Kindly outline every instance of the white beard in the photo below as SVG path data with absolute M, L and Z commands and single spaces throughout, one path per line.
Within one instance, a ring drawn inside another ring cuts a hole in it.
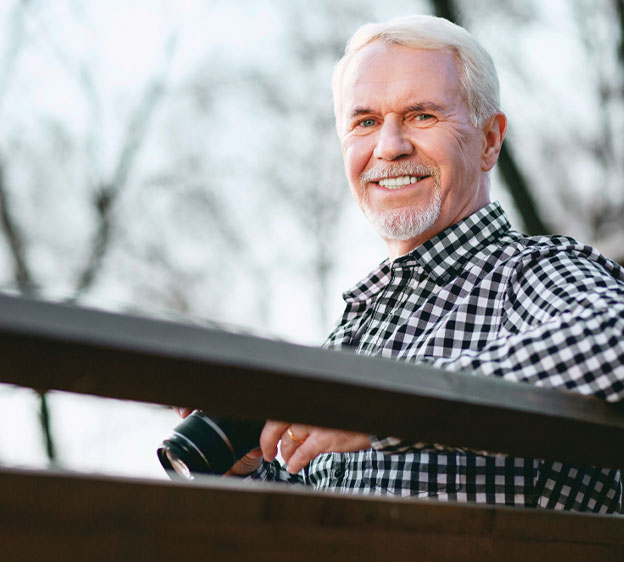
M 422 234 L 434 225 L 439 216 L 441 207 L 441 199 L 439 185 L 435 185 L 432 199 L 424 209 L 407 208 L 382 211 L 375 211 L 370 207 L 366 190 L 362 203 L 362 209 L 367 219 L 383 239 L 394 240 L 409 240 Z

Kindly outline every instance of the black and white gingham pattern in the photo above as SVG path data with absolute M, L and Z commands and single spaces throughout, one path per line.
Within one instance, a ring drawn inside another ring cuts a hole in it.
M 385 261 L 353 289 L 345 293 L 346 311 L 324 346 L 331 349 L 351 348 L 358 353 L 426 363 L 452 370 L 463 370 L 548 387 L 563 388 L 613 401 L 624 399 L 624 270 L 592 249 L 566 237 L 528 237 L 511 230 L 508 220 L 497 202 L 455 225 L 394 262 Z M 483 455 L 468 451 L 441 450 L 439 446 L 406 442 L 390 437 L 373 439 L 373 449 L 354 453 L 320 455 L 300 475 L 291 476 L 277 463 L 265 464 L 252 478 L 297 481 L 317 488 L 433 498 L 439 500 L 529 506 L 600 512 L 618 511 L 622 497 L 619 471 L 501 455 Z

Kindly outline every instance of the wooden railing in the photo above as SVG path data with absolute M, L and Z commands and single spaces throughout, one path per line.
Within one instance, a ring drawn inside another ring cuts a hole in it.
M 53 389 L 162 404 L 190 405 L 221 414 L 257 419 L 280 419 L 506 453 L 612 467 L 624 467 L 624 409 L 590 397 L 404 363 L 316 349 L 196 327 L 0 295 L 0 382 L 46 390 Z M 624 560 L 624 518 L 548 511 L 312 492 L 302 487 L 244 482 L 226 477 L 188 484 L 99 477 L 64 473 L 0 469 L 0 560 L 169 560 L 173 559 L 290 561 L 408 559 L 431 560 Z

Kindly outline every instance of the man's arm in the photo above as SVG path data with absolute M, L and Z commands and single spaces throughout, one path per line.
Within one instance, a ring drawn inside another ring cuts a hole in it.
M 511 381 L 529 383 L 538 386 L 568 390 L 614 402 L 624 399 L 624 285 L 597 263 L 578 256 L 565 255 L 563 259 L 539 259 L 533 256 L 522 262 L 511 279 L 505 301 L 507 332 L 479 349 L 468 349 L 453 357 L 428 357 L 420 361 L 444 369 L 498 377 Z M 372 439 L 373 448 L 388 453 L 440 448 L 431 444 L 413 443 L 392 437 Z M 553 274 L 553 270 L 559 271 L 560 275 Z
M 276 421 L 267 421 L 263 428 L 260 439 L 260 448 L 255 449 L 246 454 L 227 471 L 223 476 L 247 477 L 256 480 L 305 484 L 306 480 L 303 470 L 315 457 L 322 453 L 356 451 L 370 448 L 371 444 L 368 435 L 345 431 L 315 427 L 307 425 Z M 185 407 L 173 407 L 182 419 L 188 416 L 195 410 Z M 282 466 L 277 459 L 278 447 L 287 467 Z
M 615 402 L 624 399 L 624 282 L 619 282 L 601 270 L 598 264 L 580 261 L 577 275 L 573 277 L 560 265 L 564 261 L 533 260 L 522 268 L 510 282 L 505 304 L 508 329 L 505 334 L 477 350 L 467 350 L 456 357 L 424 359 L 428 364 L 451 370 L 461 370 L 551 388 L 561 388 Z M 552 270 L 561 266 L 561 276 L 553 276 Z M 537 300 L 541 301 L 539 306 L 531 306 Z

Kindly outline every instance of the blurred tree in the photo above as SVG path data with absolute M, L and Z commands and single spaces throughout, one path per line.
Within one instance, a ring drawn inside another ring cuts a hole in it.
M 343 269 L 347 250 L 355 251 L 361 239 L 344 239 L 344 224 L 349 197 L 333 121 L 329 81 L 332 67 L 354 29 L 363 23 L 412 11 L 433 11 L 465 25 L 487 44 L 502 72 L 510 130 L 495 179 L 502 177 L 527 232 L 563 231 L 595 244 L 612 257 L 624 260 L 623 192 L 624 46 L 623 0 L 556 2 L 473 0 L 395 0 L 381 4 L 366 0 L 331 0 L 279 2 L 275 0 L 176 4 L 92 3 L 82 0 L 48 3 L 32 0 L 15 0 L 0 8 L 3 30 L 0 41 L 0 222 L 0 283 L 8 290 L 100 306 L 158 314 L 182 314 L 188 321 L 203 318 L 318 342 L 333 322 L 332 285 Z M 539 73 L 545 43 L 548 51 L 564 45 L 576 65 L 574 74 L 555 66 Z M 55 457 L 44 395 L 40 410 L 50 458 Z M 292 331 L 281 329 L 287 315 Z
M 78 300 L 91 288 L 101 269 L 103 261 L 110 248 L 115 226 L 115 205 L 124 190 L 140 149 L 145 140 L 147 128 L 155 110 L 164 93 L 167 68 L 173 51 L 174 43 L 173 37 L 167 46 L 162 67 L 148 84 L 135 109 L 131 115 L 113 173 L 109 179 L 101 178 L 94 169 L 90 171 L 91 184 L 88 188 L 93 195 L 91 211 L 94 217 L 94 235 L 87 247 L 79 273 L 66 294 L 66 300 L 73 302 Z M 38 278 L 31 245 L 33 237 L 26 220 L 12 204 L 11 191 L 18 190 L 18 186 L 11 187 L 4 171 L 6 156 L 0 151 L 0 206 L 1 228 L 14 265 L 13 276 L 15 286 L 22 294 L 31 295 L 45 292 L 45 281 Z M 33 16 L 31 2 L 24 0 L 15 3 L 9 23 L 8 44 L 6 48 L 0 81 L 0 103 L 10 86 L 10 80 L 15 71 L 17 58 L 26 40 L 26 19 Z M 98 106 L 90 69 L 83 65 L 75 66 L 69 57 L 63 56 L 63 62 L 70 72 L 75 72 L 84 97 L 91 106 L 91 115 L 94 120 L 90 125 L 91 136 L 101 134 L 96 122 Z M 46 392 L 41 392 L 40 397 L 40 419 L 49 461 L 53 464 L 58 460 L 50 426 L 50 415 Z M 49 129 L 49 141 L 52 145 L 62 143 L 65 132 L 61 127 Z M 53 44 L 53 49 L 60 53 L 59 45 Z M 52 35 L 48 35 L 49 40 L 53 41 Z
M 312 290 L 310 298 L 315 304 L 317 330 L 319 334 L 327 333 L 334 319 L 328 311 L 330 281 L 335 263 L 341 252 L 337 242 L 339 228 L 349 194 L 341 161 L 332 108 L 330 81 L 330 69 L 342 55 L 349 32 L 372 16 L 366 4 L 340 3 L 320 0 L 312 13 L 305 2 L 291 2 L 282 14 L 283 44 L 288 46 L 288 53 L 277 71 L 269 69 L 259 72 L 253 85 L 273 126 L 265 146 L 274 157 L 266 158 L 263 165 L 264 181 L 269 199 L 277 203 L 279 212 L 299 224 L 303 262 L 299 265 Z
M 24 294 L 30 294 L 35 291 L 36 285 L 27 256 L 27 248 L 22 226 L 18 221 L 12 209 L 10 193 L 6 182 L 5 165 L 5 156 L 0 150 L 0 227 L 4 236 L 13 264 L 13 276 L 16 288 Z M 26 39 L 25 22 L 31 2 L 23 0 L 14 4 L 9 20 L 7 40 L 0 68 L 0 109 L 14 74 L 18 58 Z M 56 450 L 51 430 L 49 410 L 46 395 L 43 391 L 40 395 L 39 417 L 47 456 L 51 464 L 56 464 Z
M 513 151 L 510 146 L 512 141 L 507 139 L 501 149 L 498 165 L 498 169 L 502 175 L 516 207 L 522 218 L 525 232 L 532 235 L 550 233 L 550 228 L 545 224 L 525 178 L 513 155 Z M 436 15 L 447 19 L 459 25 L 465 26 L 459 7 L 454 0 L 431 0 Z
M 456 2 L 452 0 L 431 0 L 436 14 L 466 26 L 478 35 L 483 22 L 494 23 L 503 31 L 496 39 L 503 53 L 509 46 L 514 60 L 506 61 L 530 92 L 534 127 L 508 136 L 501 152 L 498 168 L 528 233 L 535 234 L 556 231 L 575 236 L 597 247 L 610 257 L 624 264 L 624 190 L 622 186 L 624 167 L 624 9 L 622 0 L 602 0 L 598 2 L 579 0 L 569 4 L 558 4 L 553 15 L 547 15 L 537 3 Z M 574 76 L 564 76 L 566 69 L 560 68 L 550 74 L 551 84 L 543 84 L 530 66 L 533 61 L 528 57 L 522 57 L 522 36 L 529 33 L 539 27 L 544 38 L 549 33 L 568 42 L 578 61 Z M 557 106 L 553 95 L 555 79 L 557 84 L 574 84 L 566 93 L 575 110 L 566 114 L 565 103 Z M 520 116 L 506 110 L 511 119 L 510 127 L 518 130 Z M 575 37 L 567 31 L 567 17 L 576 24 Z M 524 156 L 520 162 L 513 156 L 516 151 Z
M 13 262 L 13 276 L 15 283 L 21 292 L 26 294 L 32 292 L 36 286 L 25 255 L 25 242 L 21 227 L 17 222 L 11 209 L 11 201 L 9 191 L 6 184 L 5 163 L 5 157 L 0 151 L 0 211 L 1 227 Z M 15 3 L 8 19 L 7 32 L 5 36 L 7 39 L 0 65 L 0 108 L 1 108 L 15 72 L 15 68 L 26 38 L 25 21 L 31 2 L 24 0 Z
M 576 0 L 573 14 L 578 31 L 578 35 L 585 50 L 585 59 L 582 63 L 584 79 L 593 98 L 590 122 L 578 128 L 576 120 L 570 120 L 568 135 L 548 139 L 550 148 L 548 155 L 556 165 L 567 172 L 552 178 L 567 216 L 579 222 L 588 240 L 616 260 L 624 264 L 624 148 L 624 8 L 622 0 L 595 2 Z M 583 160 L 589 160 L 591 174 L 574 173 L 576 166 L 570 166 L 570 155 L 580 152 Z
M 7 24 L 7 42 L 0 67 L 0 103 L 6 102 L 12 79 L 19 73 L 18 57 L 25 50 L 37 51 L 43 46 L 49 49 L 74 86 L 76 96 L 71 103 L 87 108 L 86 142 L 82 143 L 72 136 L 76 133 L 60 118 L 41 115 L 35 142 L 25 134 L 22 123 L 5 119 L 0 147 L 0 227 L 13 267 L 13 276 L 4 278 L 3 283 L 25 295 L 54 295 L 70 302 L 82 300 L 101 276 L 104 262 L 114 248 L 122 244 L 123 230 L 120 226 L 118 207 L 137 165 L 140 153 L 146 142 L 149 126 L 165 96 L 168 73 L 176 42 L 175 33 L 171 34 L 164 47 L 160 66 L 146 82 L 122 129 L 120 147 L 110 166 L 112 172 L 107 173 L 99 151 L 104 143 L 102 137 L 108 132 L 102 126 L 102 94 L 95 86 L 94 69 L 64 48 L 61 37 L 50 30 L 50 14 L 40 13 L 41 6 L 28 0 L 15 1 Z M 56 204 L 63 198 L 68 188 L 87 194 L 86 205 L 78 209 L 78 225 L 71 224 L 72 218 L 64 206 L 54 208 L 28 203 L 54 198 Z M 57 463 L 56 449 L 52 435 L 47 393 L 41 392 L 39 415 L 48 458 L 51 464 Z M 59 243 L 63 245 L 63 238 L 72 240 L 75 246 L 59 255 Z M 77 180 L 70 166 L 84 166 L 85 175 Z M 47 253 L 44 263 L 52 260 L 54 266 L 46 271 L 38 260 Z M 34 26 L 40 42 L 33 40 Z M 24 167 L 30 159 L 35 166 Z M 54 231 L 55 223 L 64 227 Z M 80 17 L 77 9 L 72 15 Z M 62 185 L 68 179 L 73 182 Z

